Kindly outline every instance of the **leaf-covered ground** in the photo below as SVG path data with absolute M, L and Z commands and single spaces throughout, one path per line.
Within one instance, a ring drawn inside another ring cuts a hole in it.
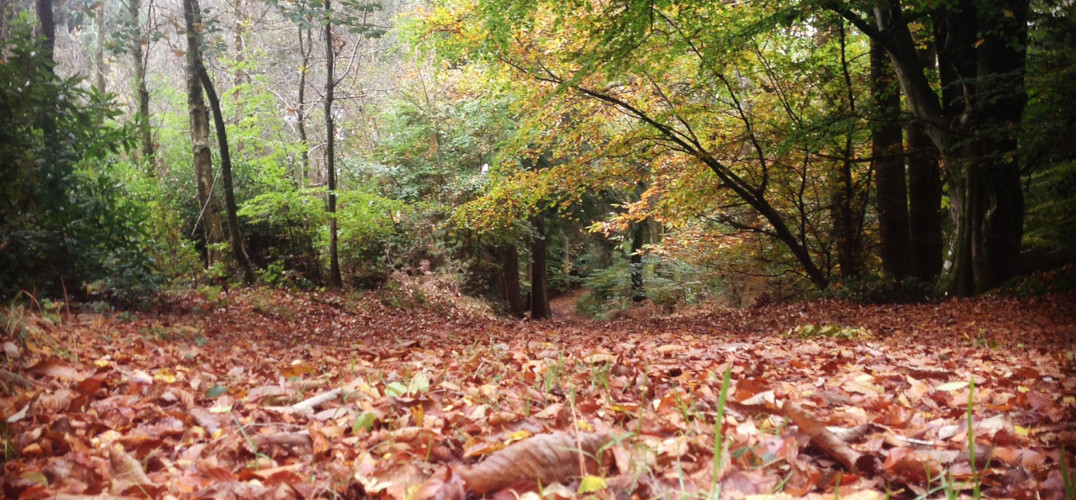
M 375 298 L 249 290 L 228 292 L 212 300 L 193 294 L 172 298 L 150 312 L 107 316 L 59 311 L 44 315 L 6 310 L 0 413 L 3 421 L 3 494 L 8 498 L 474 498 L 651 498 L 708 497 L 719 486 L 722 498 L 833 497 L 837 487 L 841 498 L 940 497 L 946 487 L 970 496 L 977 482 L 986 497 L 1064 498 L 1060 446 L 1076 451 L 1076 294 L 1023 299 L 986 298 L 917 305 L 869 306 L 827 301 L 595 323 L 573 318 L 542 322 L 496 320 L 448 307 L 393 309 Z M 732 374 L 722 421 L 718 422 L 722 379 L 727 367 Z M 715 448 L 715 427 L 720 423 L 722 445 Z M 974 425 L 967 429 L 969 393 Z

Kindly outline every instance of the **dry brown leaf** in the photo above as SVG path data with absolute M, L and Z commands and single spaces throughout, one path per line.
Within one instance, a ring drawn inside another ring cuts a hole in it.
M 427 479 L 419 489 L 412 500 L 463 500 L 467 496 L 466 486 L 462 477 L 449 466 L 443 466 Z
M 569 478 L 582 476 L 586 472 L 579 469 L 580 446 L 583 454 L 592 457 L 596 456 L 599 449 L 611 440 L 607 435 L 592 433 L 580 433 L 578 445 L 575 437 L 568 433 L 559 432 L 551 434 L 539 435 L 511 445 L 490 455 L 486 460 L 461 473 L 470 491 L 480 494 L 499 490 L 513 483 L 523 481 L 537 481 L 542 484 L 565 481 Z
M 48 394 L 41 394 L 34 403 L 31 410 L 32 414 L 38 416 L 45 416 L 54 414 L 66 409 L 76 396 L 73 392 L 67 389 L 60 389 L 54 393 Z
M 143 469 L 141 464 L 134 458 L 118 447 L 109 447 L 109 467 L 112 478 L 112 490 L 117 493 L 126 491 L 133 486 L 141 486 L 153 484 Z
M 52 378 L 63 380 L 78 381 L 87 378 L 83 373 L 66 362 L 56 358 L 50 358 L 39 362 L 30 368 L 29 371 Z

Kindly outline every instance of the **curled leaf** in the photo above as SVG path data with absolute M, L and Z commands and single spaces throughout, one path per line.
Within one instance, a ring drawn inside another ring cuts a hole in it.
M 551 434 L 540 435 L 511 445 L 491 455 L 484 461 L 461 473 L 469 489 L 479 495 L 502 489 L 514 483 L 522 481 L 537 481 L 542 484 L 548 484 L 586 475 L 586 471 L 581 471 L 579 465 L 580 451 L 592 463 L 600 448 L 610 441 L 606 434 L 582 433 L 578 436 L 578 444 L 575 436 L 567 433 L 558 432 Z

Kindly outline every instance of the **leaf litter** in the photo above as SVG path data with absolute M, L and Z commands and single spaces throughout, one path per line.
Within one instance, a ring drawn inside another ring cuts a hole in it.
M 711 498 L 719 490 L 721 498 L 911 498 L 940 495 L 943 476 L 954 493 L 970 495 L 977 483 L 987 497 L 1064 498 L 1061 459 L 1071 468 L 1076 443 L 1076 294 L 1021 299 L 983 298 L 914 305 L 865 306 L 832 300 L 599 322 L 570 318 L 541 322 L 497 320 L 471 310 L 444 307 L 393 309 L 371 296 L 253 290 L 230 291 L 211 301 L 192 293 L 175 296 L 149 312 L 114 316 L 76 315 L 54 321 L 23 315 L 32 328 L 5 332 L 0 404 L 4 446 L 2 488 L 5 498 L 381 498 L 394 500 L 488 498 Z M 718 415 L 723 373 L 731 372 L 723 415 Z

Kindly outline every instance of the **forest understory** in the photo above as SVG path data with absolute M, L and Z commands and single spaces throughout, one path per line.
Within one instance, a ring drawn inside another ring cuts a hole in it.
M 697 309 L 664 316 L 632 316 L 601 322 L 572 317 L 543 321 L 498 319 L 450 301 L 390 302 L 384 292 L 359 295 L 244 289 L 212 294 L 176 293 L 144 312 L 101 315 L 64 308 L 5 310 L 2 383 L 3 493 L 6 498 L 387 498 L 712 498 L 720 487 L 720 498 L 932 498 L 960 495 L 993 498 L 1063 498 L 1075 479 L 1060 450 L 1076 450 L 1076 292 L 1029 298 L 986 297 L 909 305 L 863 305 L 833 300 L 768 305 L 746 309 Z M 727 399 L 722 406 L 722 380 L 728 368 Z

